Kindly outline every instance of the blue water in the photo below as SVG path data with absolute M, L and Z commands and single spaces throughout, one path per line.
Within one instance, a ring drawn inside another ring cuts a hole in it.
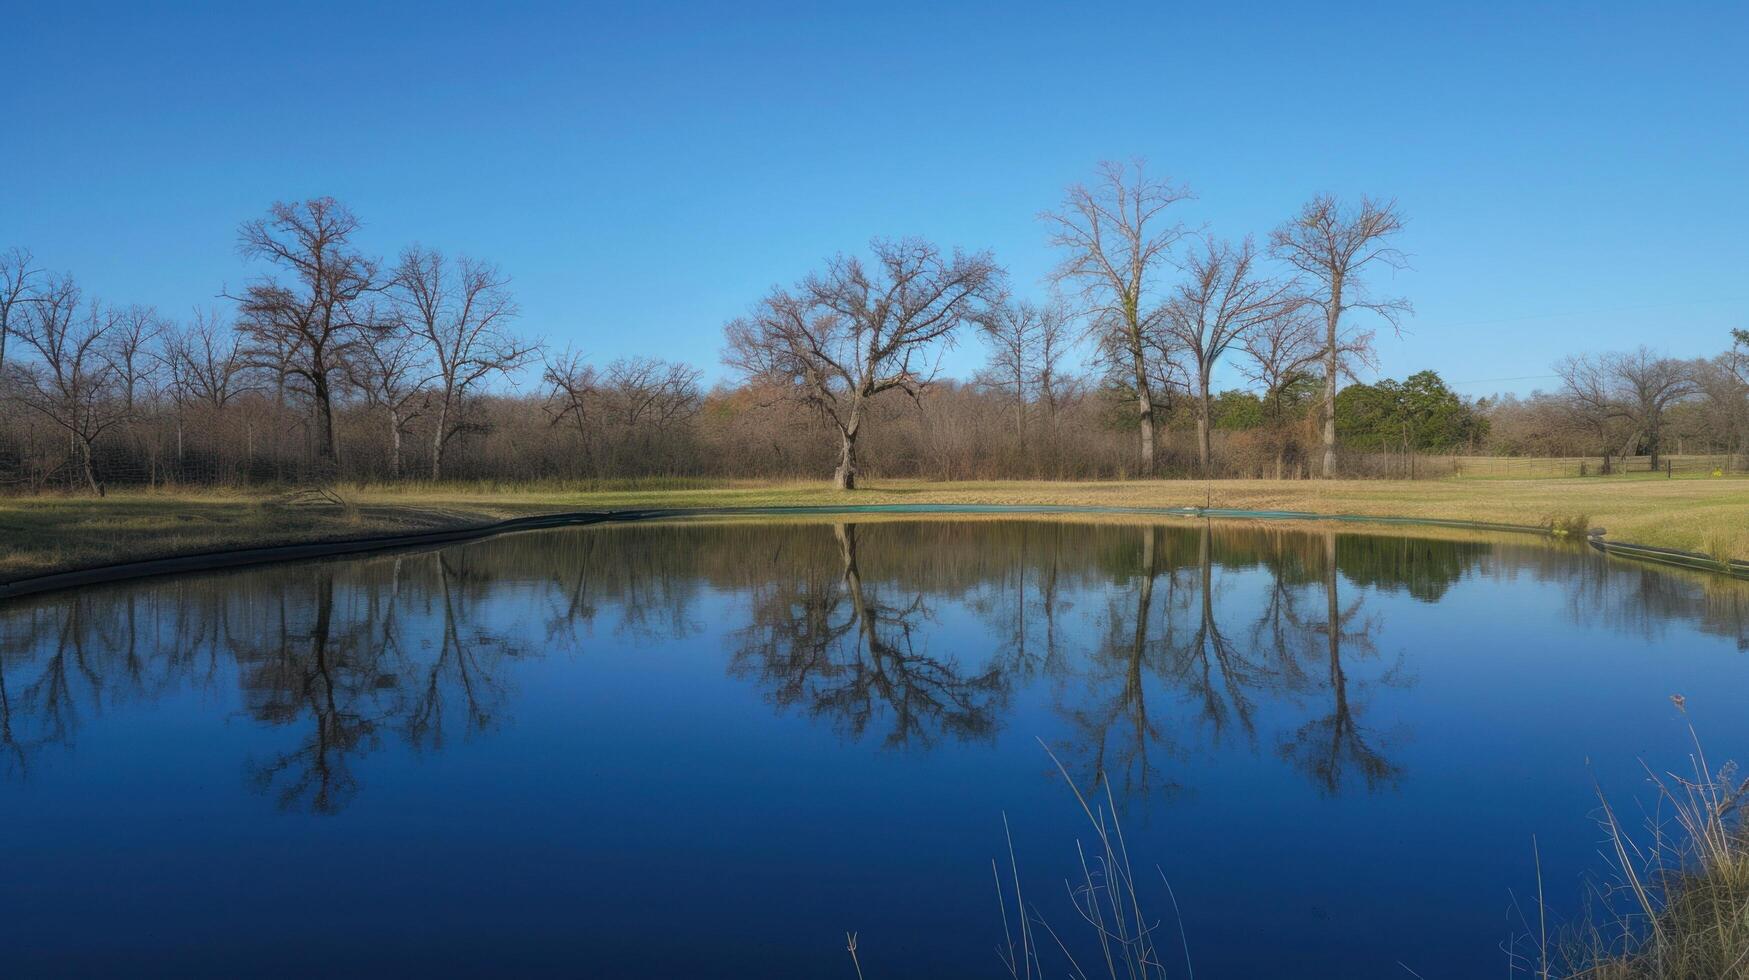
M 1501 976 L 1535 918 L 1536 842 L 1551 915 L 1579 916 L 1587 877 L 1601 876 L 1596 786 L 1627 812 L 1647 796 L 1642 765 L 1685 766 L 1692 722 L 1717 760 L 1749 753 L 1749 589 L 1522 538 L 1459 541 L 1232 526 L 966 520 L 596 527 L 525 533 L 430 550 L 145 581 L 0 604 L 0 974 L 320 975 L 541 973 L 588 976 L 855 977 L 843 936 L 854 931 L 865 977 L 1006 976 L 992 859 L 1009 875 L 1005 813 L 1026 899 L 1091 970 L 1091 937 L 1064 887 L 1093 831 L 1041 740 L 1093 802 L 1114 801 L 1167 976 L 1198 976 Z

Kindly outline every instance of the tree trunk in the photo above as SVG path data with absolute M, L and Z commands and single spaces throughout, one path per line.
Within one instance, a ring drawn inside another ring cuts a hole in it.
M 1327 334 L 1326 367 L 1323 431 L 1324 455 L 1322 476 L 1328 480 L 1336 477 L 1336 399 L 1338 384 L 1339 358 L 1339 322 L 1342 298 L 1342 277 L 1338 275 L 1333 279 L 1327 311 Z
M 1211 432 L 1210 380 L 1206 369 L 1199 373 L 1199 400 L 1197 422 L 1197 430 L 1199 461 L 1202 476 L 1206 478 L 1209 474 L 1209 470 L 1212 453 Z
M 1617 454 L 1622 462 L 1625 473 L 1628 458 L 1636 454 L 1643 431 L 1634 431 Z
M 1156 447 L 1153 406 L 1138 329 L 1132 336 L 1132 364 L 1134 372 L 1138 403 L 1141 465 L 1140 474 L 1146 478 L 1155 474 Z
M 440 403 L 433 440 L 433 450 L 430 471 L 430 478 L 433 482 L 440 480 L 443 450 L 446 442 L 446 435 L 451 397 L 446 391 Z
M 847 491 L 856 489 L 857 481 L 856 441 L 859 425 L 859 420 L 854 419 L 849 426 L 841 429 L 841 461 L 835 473 L 834 484 L 836 489 Z
M 402 474 L 402 425 L 398 412 L 391 408 L 389 414 L 391 425 L 391 455 L 390 464 L 392 477 L 398 480 Z
M 317 449 L 318 461 L 338 465 L 339 460 L 330 389 L 326 378 L 313 381 L 312 386 L 318 414 Z
M 100 497 L 104 496 L 104 492 L 95 474 L 94 455 L 91 442 L 81 436 L 77 441 L 81 466 L 87 484 L 91 490 Z

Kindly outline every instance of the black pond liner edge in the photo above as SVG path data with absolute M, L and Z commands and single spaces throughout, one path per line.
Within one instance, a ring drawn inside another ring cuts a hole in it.
M 437 530 L 238 549 L 228 549 L 102 565 L 0 582 L 0 600 L 131 579 L 449 543 L 521 531 L 659 519 L 731 516 L 828 516 L 838 514 L 1098 514 L 1231 519 L 1321 521 L 1406 526 L 1428 526 L 1552 535 L 1547 527 L 1442 519 L 1196 507 L 1168 508 L 1064 505 L 928 504 L 881 504 L 647 509 L 567 512 L 515 518 L 483 524 Z M 1588 538 L 1593 548 L 1609 555 L 1749 579 L 1749 563 L 1659 547 L 1607 541 L 1595 534 Z

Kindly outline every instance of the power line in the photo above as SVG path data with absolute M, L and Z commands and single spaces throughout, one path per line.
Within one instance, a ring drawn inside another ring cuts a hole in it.
M 1606 315 L 1616 313 L 1641 312 L 1655 310 L 1746 303 L 1742 296 L 1701 300 L 1693 300 L 1676 303 L 1667 303 L 1626 306 L 1580 311 L 1553 312 L 1444 324 L 1430 329 L 1443 330 L 1521 322 L 1533 320 Z
M 1475 379 L 1447 382 L 1448 385 L 1461 385 L 1530 380 L 1543 380 L 1561 377 L 1555 374 L 1495 378 L 1481 379 Z

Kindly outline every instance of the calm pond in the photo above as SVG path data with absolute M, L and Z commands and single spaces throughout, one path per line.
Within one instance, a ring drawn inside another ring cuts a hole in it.
M 865 977 L 1006 976 L 992 858 L 1008 866 L 1005 813 L 1027 900 L 1078 951 L 1090 938 L 1065 889 L 1090 826 L 1040 740 L 1084 790 L 1108 782 L 1172 976 L 1185 976 L 1178 917 L 1196 977 L 1468 977 L 1506 973 L 1506 946 L 1535 918 L 1535 837 L 1551 909 L 1579 911 L 1583 875 L 1601 873 L 1594 780 L 1632 812 L 1648 764 L 1683 766 L 1691 720 L 1718 761 L 1749 752 L 1749 589 L 1527 539 L 1443 539 L 1186 523 L 1153 526 L 1007 519 L 621 525 L 521 533 L 437 549 L 144 581 L 0 604 L 0 973 L 318 974 L 547 972 L 584 976 L 854 977 L 843 934 L 856 931 Z

